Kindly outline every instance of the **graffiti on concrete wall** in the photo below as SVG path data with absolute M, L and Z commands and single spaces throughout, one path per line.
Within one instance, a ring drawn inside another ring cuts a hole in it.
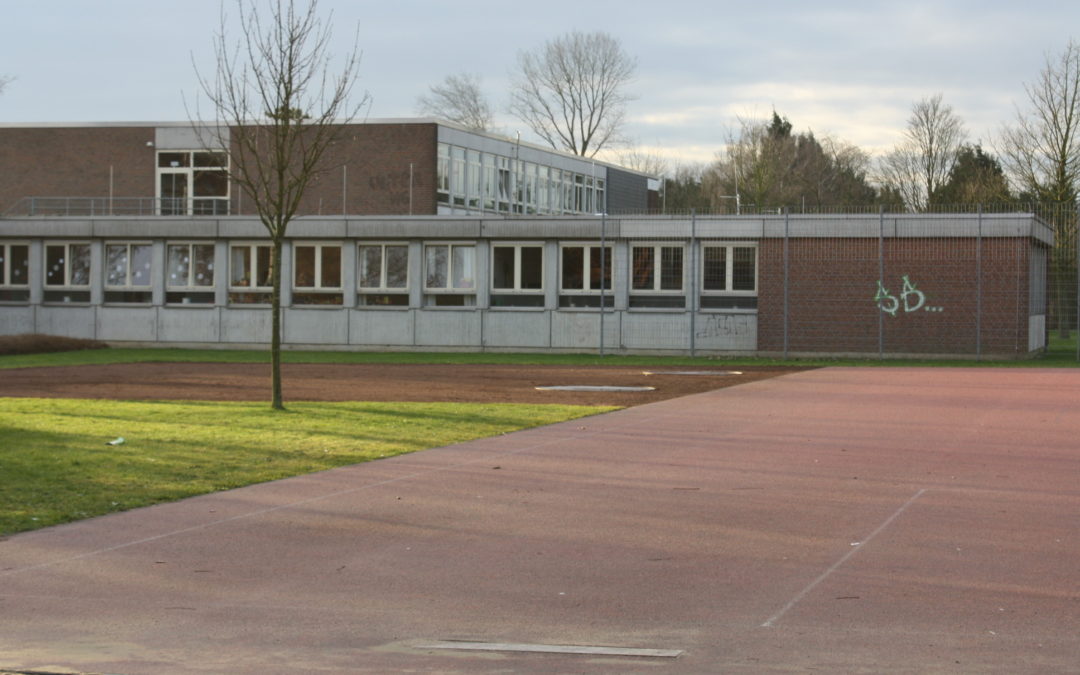
M 910 280 L 908 275 L 902 275 L 903 284 L 902 289 L 898 296 L 891 293 L 884 285 L 881 279 L 877 282 L 878 289 L 874 299 L 879 309 L 895 318 L 901 309 L 906 313 L 919 311 L 932 312 L 943 312 L 943 307 L 927 305 L 927 297 L 925 293 L 917 288 L 915 283 Z

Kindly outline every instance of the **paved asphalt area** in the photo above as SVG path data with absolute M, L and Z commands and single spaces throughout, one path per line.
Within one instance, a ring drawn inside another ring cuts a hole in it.
M 833 368 L 796 374 L 547 427 L 26 533 L 0 542 L 0 670 L 137 674 L 204 673 L 445 673 L 1080 672 L 1080 370 Z

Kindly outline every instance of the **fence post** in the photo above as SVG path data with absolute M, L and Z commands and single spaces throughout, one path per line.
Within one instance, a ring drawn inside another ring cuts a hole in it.
M 605 356 L 604 339 L 604 324 L 606 283 L 605 282 L 605 270 L 607 266 L 606 255 L 606 210 L 601 212 L 600 254 L 600 294 L 599 337 L 599 356 Z
M 983 294 L 982 283 L 983 279 L 982 272 L 982 244 L 983 204 L 979 203 L 977 213 L 977 234 L 976 267 L 977 283 L 976 314 L 976 359 L 981 362 L 982 352 L 981 334 L 982 316 L 982 300 Z
M 783 328 L 783 352 L 785 361 L 789 356 L 789 284 L 790 278 L 789 263 L 789 234 L 790 232 L 789 211 L 788 207 L 784 207 L 784 244 L 783 248 L 784 268 L 784 298 L 783 319 L 784 323 Z
M 689 285 L 690 289 L 690 356 L 695 357 L 696 341 L 696 329 L 697 299 L 698 291 L 696 265 L 697 261 L 696 234 L 696 209 L 692 208 L 691 213 L 690 260 L 690 281 Z
M 879 205 L 879 287 L 883 283 L 884 273 L 884 205 Z M 877 314 L 878 320 L 878 338 L 879 360 L 884 359 L 884 314 L 879 305 Z

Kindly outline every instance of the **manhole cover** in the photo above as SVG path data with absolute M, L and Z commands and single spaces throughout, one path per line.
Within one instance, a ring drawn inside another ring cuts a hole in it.
M 743 371 L 643 371 L 643 375 L 669 375 L 692 376 L 723 376 L 742 375 Z
M 595 385 L 558 385 L 556 386 L 539 386 L 535 387 L 536 390 L 547 391 L 565 391 L 588 392 L 632 392 L 653 391 L 656 387 L 646 386 L 617 386 Z

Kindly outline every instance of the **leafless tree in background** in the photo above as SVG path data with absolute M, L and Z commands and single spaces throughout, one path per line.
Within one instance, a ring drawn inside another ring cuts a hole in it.
M 0 75 L 0 93 L 2 93 L 8 84 L 10 84 L 15 78 L 11 76 L 4 76 Z
M 624 121 L 626 105 L 632 98 L 625 90 L 636 70 L 636 60 L 626 53 L 617 39 L 603 32 L 585 33 L 573 32 L 548 42 L 535 52 L 520 52 L 511 93 L 510 111 L 554 149 L 567 151 L 581 156 L 592 157 L 606 145 L 616 141 Z
M 904 140 L 880 161 L 880 178 L 882 183 L 900 193 L 909 209 L 924 212 L 930 205 L 936 191 L 947 181 L 967 136 L 962 120 L 954 113 L 952 107 L 944 103 L 940 93 L 914 103 L 904 134 Z
M 491 105 L 482 93 L 479 76 L 464 73 L 457 75 L 448 75 L 441 84 L 429 86 L 429 93 L 418 98 L 417 109 L 421 116 L 437 117 L 454 122 L 474 131 L 486 132 L 492 130 L 494 114 Z
M 1024 85 L 1028 100 L 1028 110 L 1017 109 L 1015 123 L 1004 128 L 997 143 L 1002 163 L 1021 194 L 1042 202 L 1053 202 L 1059 205 L 1051 219 L 1055 237 L 1052 264 L 1052 282 L 1056 287 L 1057 306 L 1049 308 L 1061 337 L 1068 337 L 1074 305 L 1069 300 L 1076 272 L 1077 221 L 1076 202 L 1080 188 L 1080 45 L 1071 40 L 1064 50 L 1056 56 L 1047 56 L 1045 66 L 1034 83 Z
M 335 66 L 329 50 L 333 14 L 320 18 L 315 0 L 306 3 L 284 0 L 268 3 L 238 0 L 240 34 L 234 41 L 227 33 L 223 6 L 219 33 L 214 36 L 215 73 L 210 77 L 197 72 L 203 94 L 210 100 L 215 116 L 211 121 L 192 119 L 198 128 L 220 129 L 220 136 L 203 141 L 207 149 L 230 151 L 229 176 L 251 201 L 272 242 L 272 334 L 271 338 L 272 408 L 283 409 L 280 368 L 282 243 L 310 182 L 325 169 L 320 160 L 345 123 L 355 119 L 369 98 L 366 93 L 353 101 L 352 90 L 358 76 L 360 53 L 355 39 L 351 51 Z

